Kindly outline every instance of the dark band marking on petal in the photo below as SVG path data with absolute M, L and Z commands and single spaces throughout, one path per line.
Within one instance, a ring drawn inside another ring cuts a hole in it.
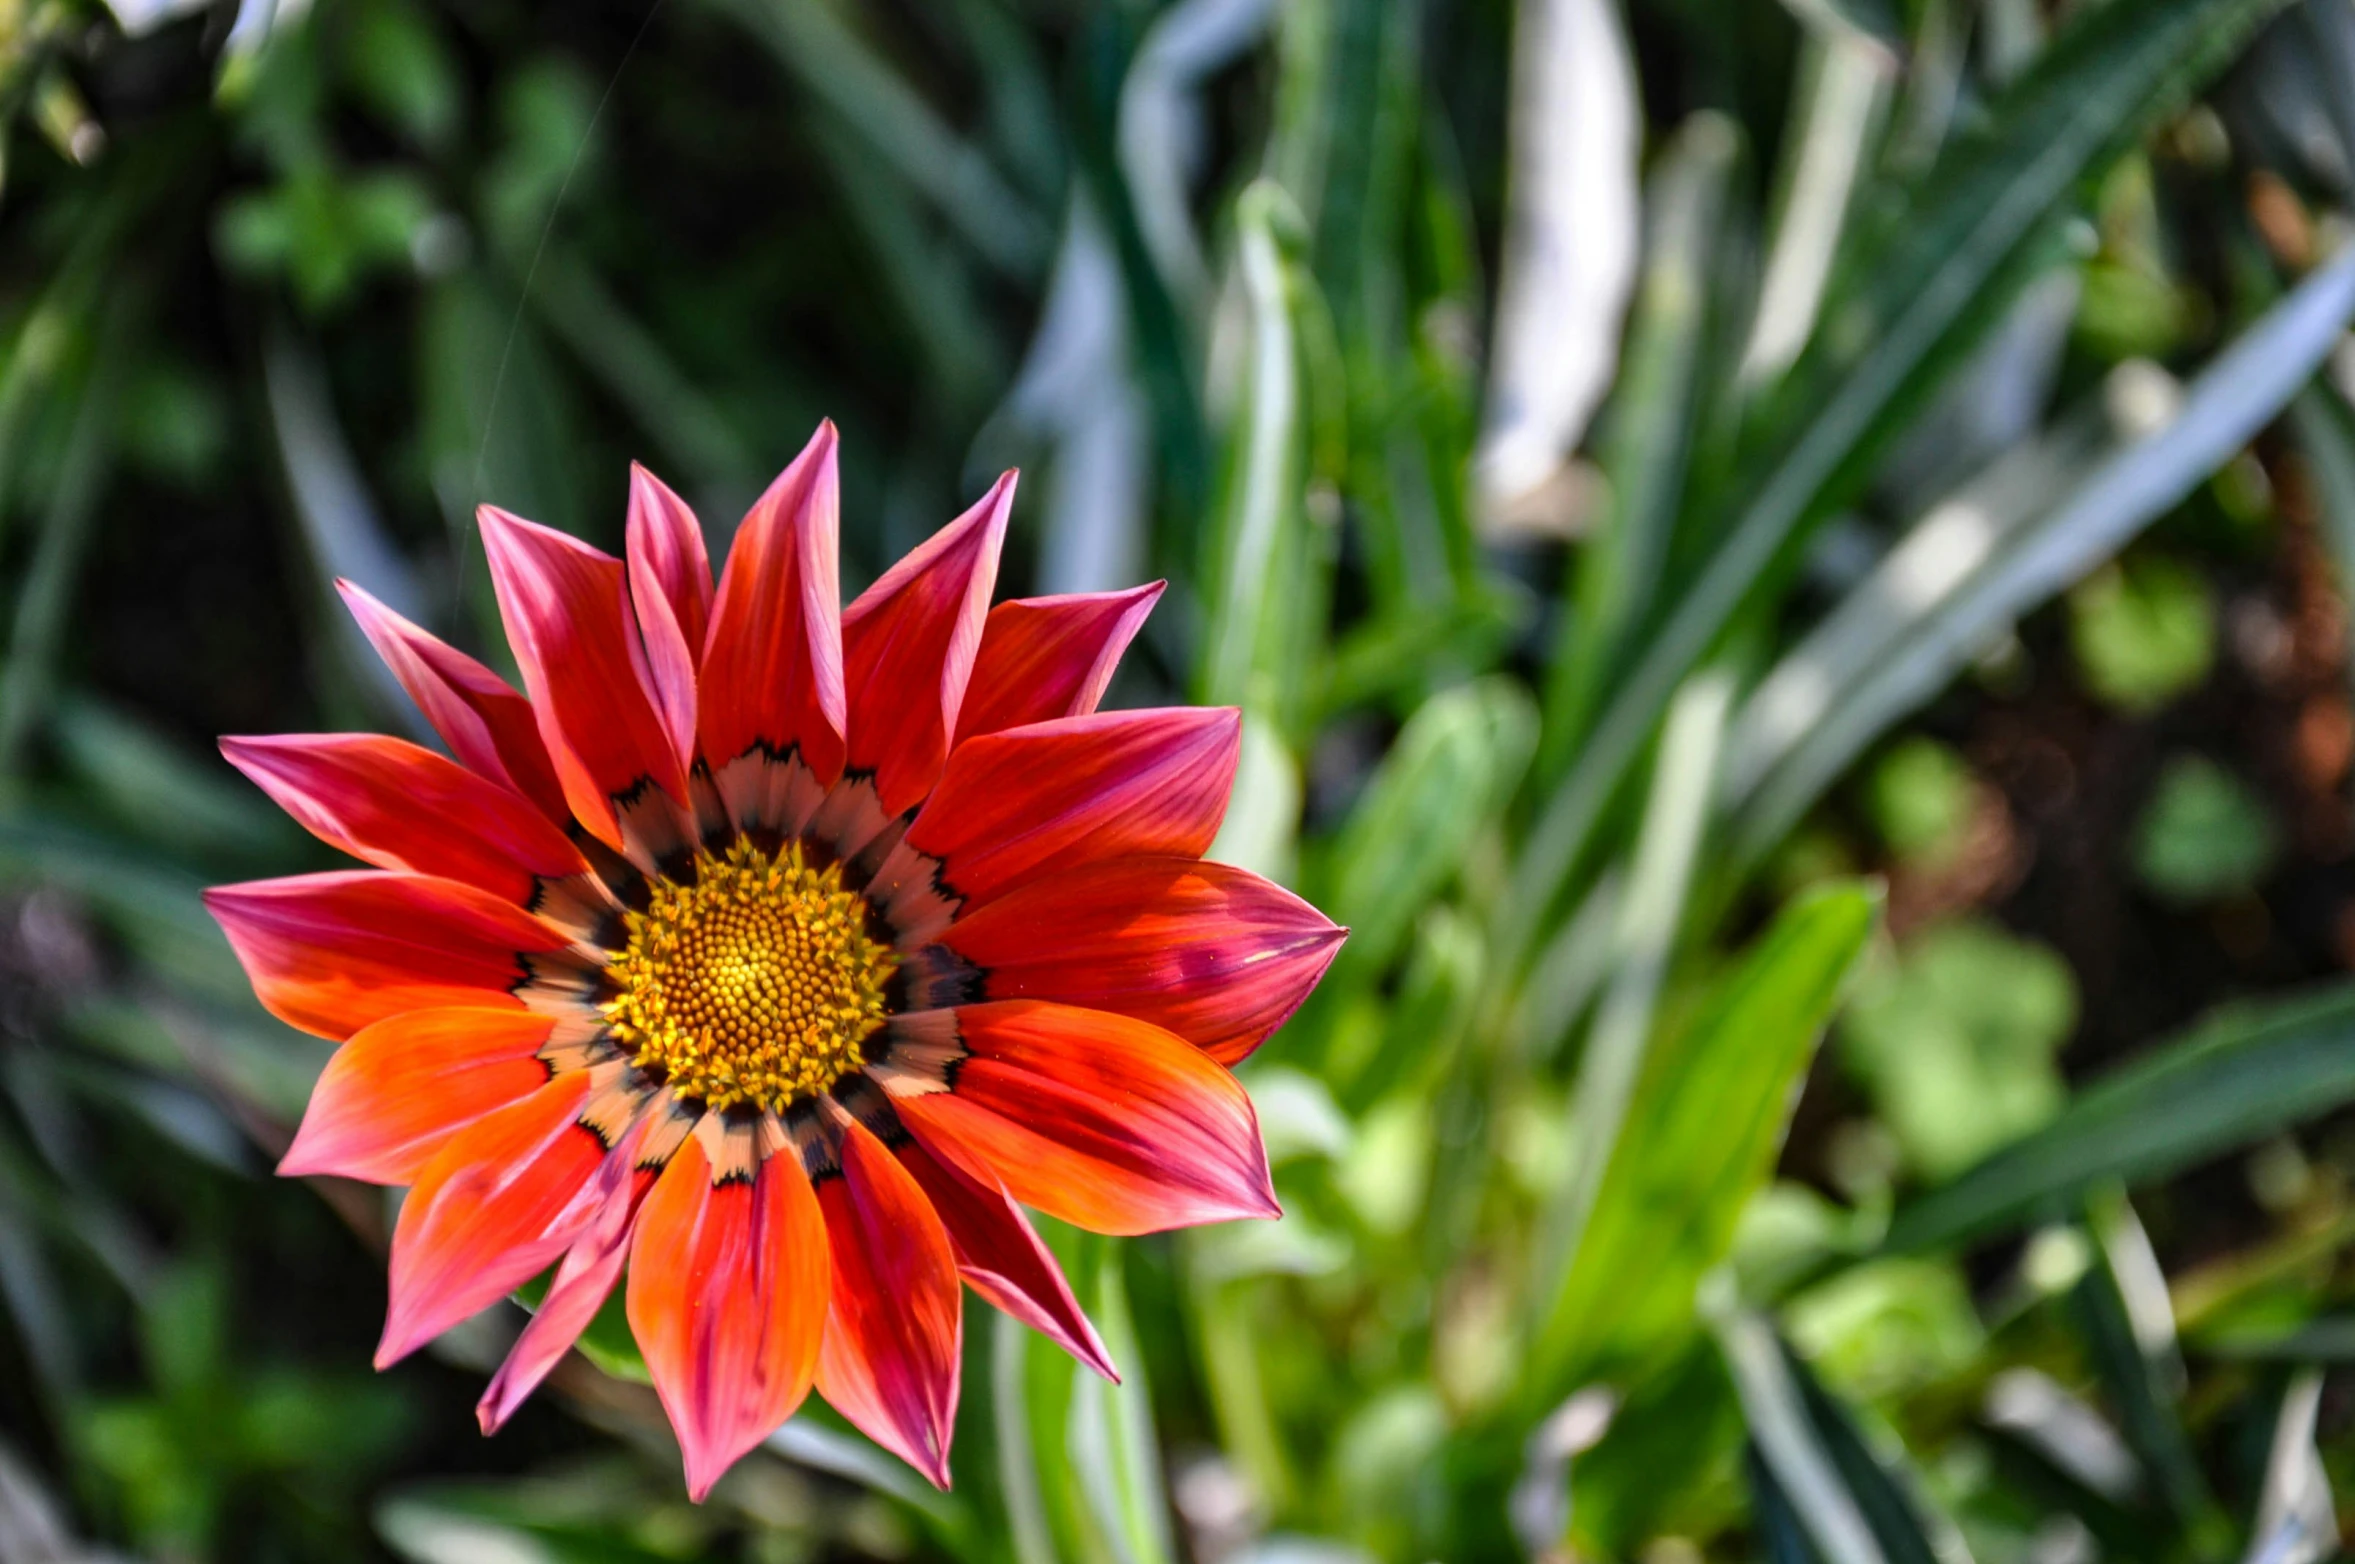
M 869 1042 L 869 1058 L 863 1070 L 883 1091 L 893 1097 L 914 1097 L 953 1089 L 958 1068 L 968 1053 L 958 1032 L 955 1011 L 945 1009 L 893 1015 Z
M 863 1073 L 855 1072 L 837 1080 L 830 1093 L 840 1105 L 888 1147 L 896 1149 L 910 1141 L 912 1136 L 884 1091 L 875 1081 Z
M 904 954 L 886 989 L 886 1000 L 893 1012 L 944 1010 L 985 999 L 989 971 L 943 944 L 934 943 Z
M 839 1130 L 820 1108 L 820 1099 L 805 1099 L 789 1106 L 782 1117 L 783 1127 L 813 1187 L 828 1179 L 842 1176 Z

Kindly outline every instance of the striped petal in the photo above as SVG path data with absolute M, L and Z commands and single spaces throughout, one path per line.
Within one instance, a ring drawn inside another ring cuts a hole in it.
M 549 924 L 485 892 L 439 878 L 377 871 L 338 871 L 212 888 L 204 894 L 207 907 L 220 923 L 264 1006 L 291 1026 L 339 1041 L 378 1019 L 412 1010 L 444 1006 L 514 1007 L 534 974 L 525 957 L 559 953 L 569 941 Z
M 530 703 L 487 667 L 406 620 L 348 581 L 338 580 L 337 587 L 364 634 L 456 758 L 467 767 L 524 795 L 561 826 L 573 819 Z
M 587 1329 L 620 1278 L 638 1208 L 660 1171 L 640 1166 L 637 1152 L 643 1125 L 637 1125 L 605 1155 L 592 1196 L 597 1208 L 595 1218 L 565 1253 L 547 1291 L 478 1402 L 478 1421 L 485 1435 L 495 1433 L 524 1402 Z
M 518 794 L 444 757 L 403 740 L 366 733 L 222 738 L 221 752 L 305 828 L 331 846 L 383 868 L 440 876 L 473 886 L 520 905 L 530 905 L 543 883 L 587 874 L 582 855 L 545 814 Z
M 1139 1018 L 1178 1034 L 1226 1064 L 1235 1064 L 1292 1015 L 1335 957 L 1346 933 L 1293 894 L 1243 869 L 1179 858 L 1139 857 L 1088 865 L 1033 882 L 959 919 L 942 934 L 939 945 L 911 956 L 908 966 L 911 1009 L 982 999 L 1042 998 Z M 933 951 L 952 952 L 953 959 L 927 959 Z
M 589 832 L 648 867 L 693 838 L 681 814 L 688 797 L 684 766 L 650 695 L 648 671 L 631 613 L 624 563 L 573 538 L 487 506 L 480 510 L 480 527 L 505 627 L 571 810 Z
M 843 769 L 845 710 L 837 552 L 839 502 L 835 430 L 829 421 L 754 506 L 738 530 L 722 575 L 702 657 L 698 691 L 700 747 L 722 798 L 739 827 L 798 832 Z
M 958 1396 L 961 1343 L 961 1296 L 950 1238 L 919 1183 L 874 1134 L 852 1118 L 842 1121 L 841 1175 L 818 1186 L 833 1262 L 832 1302 L 816 1382 L 826 1400 L 864 1432 L 944 1489 L 949 1485 L 948 1457 Z
M 1214 838 L 1229 796 L 1239 749 L 1240 713 L 1231 708 L 1176 708 L 1094 714 L 1045 722 L 971 740 L 954 751 L 937 789 L 876 873 L 870 891 L 908 947 L 936 933 L 954 916 L 1052 872 L 1108 858 L 1150 854 L 1198 858 Z
M 790 1151 L 766 1158 L 754 1176 L 716 1183 L 702 1135 L 684 1142 L 639 1211 L 627 1282 L 628 1318 L 683 1451 L 689 1495 L 699 1503 L 727 1468 L 785 1421 L 805 1397 L 816 1370 L 828 1303 L 829 1259 L 824 1222 L 806 1176 Z
M 550 1080 L 550 1068 L 536 1056 L 554 1026 L 552 1019 L 513 1009 L 454 1007 L 407 1012 L 366 1025 L 332 1055 L 313 1090 L 300 1129 L 277 1170 L 284 1176 L 330 1174 L 386 1185 L 411 1185 L 436 1153 L 464 1127 L 531 1094 Z
M 1125 651 L 1165 589 L 1164 581 L 1120 592 L 1052 596 L 1003 602 L 990 611 L 957 723 L 955 742 L 1036 722 L 1094 712 Z
M 842 627 L 848 708 L 847 765 L 853 772 L 872 773 L 884 818 L 896 817 L 920 802 L 939 778 L 978 651 L 1016 481 L 1009 471 L 979 503 L 900 560 L 843 613 Z
M 402 1206 L 390 1253 L 391 1302 L 375 1366 L 388 1367 L 425 1342 L 508 1295 L 562 1254 L 598 1213 L 596 1175 L 609 1149 L 598 1133 L 579 1121 L 592 1096 L 587 1072 L 571 1072 L 549 1081 L 536 1092 L 459 1132 L 427 1164 Z
M 625 548 L 632 604 L 642 637 L 654 701 L 683 769 L 692 767 L 696 754 L 696 669 L 707 630 L 713 593 L 712 577 L 700 524 L 685 502 L 645 468 L 633 462 Z
M 1279 1215 L 1252 1105 L 1232 1075 L 1182 1039 L 1146 1022 L 1062 1005 L 1006 1001 L 965 1007 L 953 1013 L 959 1052 L 948 1087 L 882 1069 L 876 1071 L 906 1124 L 927 1149 L 979 1179 L 999 1182 L 1014 1199 L 1089 1230 L 1113 1234 L 1138 1234 L 1220 1220 Z
M 958 1166 L 937 1159 L 911 1138 L 894 1149 L 941 1218 L 965 1281 L 987 1301 L 1051 1339 L 1107 1379 L 1117 1383 L 1119 1378 L 1103 1343 L 1074 1296 L 1058 1264 L 1022 1210 L 996 1181 L 981 1182 Z

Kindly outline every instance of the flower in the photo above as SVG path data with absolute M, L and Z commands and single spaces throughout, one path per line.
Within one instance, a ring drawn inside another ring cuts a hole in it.
M 697 1498 L 816 1389 L 848 1419 L 944 1487 L 958 1390 L 963 1281 L 1109 1377 L 1106 1351 L 1022 1207 L 1111 1235 L 1278 1214 L 1252 1104 L 1227 1069 L 1286 1020 L 1321 976 L 1345 934 L 1299 899 L 1247 872 L 1204 861 L 1234 779 L 1240 718 L 1232 709 L 1095 710 L 1160 587 L 989 604 L 1014 475 L 838 610 L 836 434 L 826 424 L 744 519 L 716 590 L 693 513 L 650 473 L 633 469 L 625 561 L 487 506 L 479 518 L 499 605 L 527 694 L 346 584 L 358 622 L 456 758 L 374 734 L 224 739 L 224 754 L 318 837 L 374 867 L 218 887 L 207 898 L 265 1006 L 292 1025 L 339 1042 L 279 1171 L 410 1186 L 394 1234 L 380 1368 L 553 1268 L 546 1293 L 479 1406 L 486 1432 L 507 1418 L 571 1346 L 617 1285 Z

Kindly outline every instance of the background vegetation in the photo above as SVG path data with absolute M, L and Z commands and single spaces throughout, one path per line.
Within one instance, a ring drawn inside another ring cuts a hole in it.
M 1715 1558 L 1862 1564 L 2325 1559 L 2342 1546 L 2331 1492 L 2355 1481 L 2355 1119 L 2355 728 L 2345 587 L 2355 555 L 2354 9 L 2344 0 L 939 0 L 7 2 L 0 37 L 0 1558 L 563 1564 L 922 1557 L 983 1561 Z M 1056 1239 L 1130 1378 L 1115 1391 L 977 1310 L 951 1494 L 941 1496 L 814 1409 L 694 1510 L 626 1353 L 578 1362 L 498 1441 L 477 1439 L 469 1408 L 513 1321 L 490 1318 L 374 1378 L 386 1208 L 374 1191 L 269 1177 L 326 1047 L 262 1016 L 196 898 L 203 884 L 324 861 L 211 754 L 217 733 L 413 724 L 330 600 L 337 575 L 499 657 L 471 509 L 486 499 L 613 546 L 633 455 L 687 489 L 715 537 L 827 413 L 845 432 L 845 578 L 855 588 L 1015 461 L 1026 468 L 1007 591 L 1173 582 L 1114 698 L 1241 703 L 1247 758 L 1219 855 L 1283 877 L 1356 932 L 1320 995 L 1250 1066 L 1287 1220 L 1123 1244 Z

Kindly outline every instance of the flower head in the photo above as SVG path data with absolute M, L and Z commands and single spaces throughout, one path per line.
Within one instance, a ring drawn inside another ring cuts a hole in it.
M 217 888 L 207 897 L 266 1007 L 293 1025 L 340 1042 L 280 1170 L 410 1186 L 393 1240 L 381 1367 L 548 1271 L 547 1292 L 481 1401 L 486 1431 L 504 1421 L 573 1344 L 617 1284 L 697 1497 L 815 1389 L 863 1430 L 944 1486 L 958 1390 L 962 1280 L 1108 1376 L 1113 1366 L 1023 1207 L 1109 1234 L 1276 1213 L 1252 1105 L 1228 1070 L 1292 1013 L 1333 958 L 1343 933 L 1298 899 L 1244 871 L 1203 862 L 1231 789 L 1240 723 L 1233 710 L 1096 711 L 1099 697 L 1160 588 L 989 604 L 1013 477 L 838 609 L 836 436 L 827 425 L 746 516 L 715 591 L 696 518 L 650 473 L 633 471 L 625 560 L 487 507 L 481 530 L 525 693 L 347 585 L 359 623 L 456 758 L 372 734 L 224 739 L 224 753 L 321 839 L 375 867 Z

